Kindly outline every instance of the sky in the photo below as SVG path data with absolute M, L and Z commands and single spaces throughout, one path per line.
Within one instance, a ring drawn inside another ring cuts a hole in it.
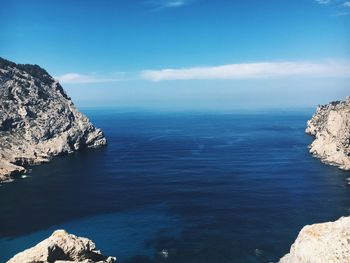
M 305 108 L 341 99 L 350 94 L 350 1 L 342 0 L 151 0 L 55 0 L 0 0 L 0 56 L 18 63 L 37 64 L 44 68 L 59 81 L 78 106 L 85 107 L 120 107 L 162 109 L 205 109 L 214 110 L 264 108 Z

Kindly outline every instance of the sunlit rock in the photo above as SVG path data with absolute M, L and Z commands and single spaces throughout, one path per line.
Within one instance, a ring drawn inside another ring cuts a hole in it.
M 316 138 L 310 146 L 310 152 L 316 157 L 320 158 L 322 162 L 333 165 L 345 170 L 350 170 L 350 97 L 347 97 L 345 101 L 339 101 L 324 105 L 318 107 L 315 114 L 313 116 L 307 123 L 306 133 L 313 135 Z
M 56 230 L 50 237 L 37 244 L 36 246 L 19 253 L 9 260 L 7 263 L 47 263 L 51 262 L 60 263 L 66 262 L 97 263 L 115 263 L 116 259 L 113 257 L 104 256 L 96 247 L 92 240 L 82 237 L 78 237 L 68 233 L 64 230 Z

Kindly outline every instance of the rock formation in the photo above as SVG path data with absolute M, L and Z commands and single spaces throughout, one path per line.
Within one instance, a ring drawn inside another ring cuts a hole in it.
M 104 256 L 99 250 L 96 250 L 95 244 L 89 239 L 69 234 L 64 230 L 56 230 L 50 237 L 37 244 L 36 246 L 19 253 L 9 260 L 7 263 L 54 263 L 74 262 L 95 263 L 116 263 L 116 258 Z
M 20 64 L 16 64 L 7 60 L 0 58 L 0 182 L 11 179 L 11 175 L 27 172 L 27 166 L 49 161 L 54 156 L 65 153 L 69 153 L 84 147 L 94 147 L 106 144 L 106 140 L 101 130 L 95 128 L 83 114 L 78 111 L 59 83 L 54 79 L 43 69 L 36 65 Z
M 307 123 L 306 133 L 312 134 L 316 138 L 310 146 L 310 152 L 315 156 L 321 159 L 322 162 L 333 165 L 345 170 L 350 170 L 350 97 L 347 97 L 345 101 L 338 101 L 325 105 L 319 106 L 311 119 Z
M 316 138 L 310 146 L 310 152 L 315 156 L 321 159 L 322 162 L 333 165 L 345 170 L 350 170 L 350 97 L 347 97 L 345 101 L 338 101 L 325 105 L 319 106 L 313 116 L 307 123 L 306 133 L 313 135 Z M 300 232 L 297 238 L 291 248 L 290 253 L 281 258 L 280 263 L 322 263 L 326 262 L 339 263 L 350 263 L 350 217 L 343 217 L 336 221 L 305 226 Z
M 296 240 L 291 248 L 290 253 L 281 258 L 280 263 L 326 263 L 324 262 L 333 263 L 350 263 L 350 217 L 343 217 L 334 222 L 330 222 L 310 225 L 305 226 L 300 232 Z

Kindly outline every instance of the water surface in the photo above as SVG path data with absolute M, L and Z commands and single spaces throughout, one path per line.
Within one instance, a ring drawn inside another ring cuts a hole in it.
M 34 167 L 29 177 L 0 186 L 0 262 L 46 238 L 54 229 L 63 228 L 75 234 L 90 237 L 105 254 L 117 256 L 120 263 L 166 262 L 191 263 L 274 262 L 287 252 L 301 227 L 306 224 L 334 220 L 341 216 L 349 214 L 350 194 L 346 179 L 349 174 L 336 168 L 322 164 L 308 153 L 307 146 L 313 139 L 304 133 L 306 121 L 313 111 L 285 111 L 210 113 L 172 113 L 132 112 L 109 109 L 86 109 L 85 112 L 96 125 L 104 130 L 109 143 L 107 147 L 91 150 L 85 150 L 66 156 L 57 157 L 50 163 Z M 168 257 L 164 257 L 161 251 L 167 251 Z

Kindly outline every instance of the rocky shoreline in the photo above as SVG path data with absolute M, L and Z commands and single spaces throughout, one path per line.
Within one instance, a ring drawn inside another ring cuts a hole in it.
M 310 152 L 324 163 L 336 166 L 344 170 L 350 170 L 350 97 L 348 97 L 343 101 L 332 102 L 328 104 L 319 106 L 316 111 L 316 112 L 307 123 L 306 133 L 313 135 L 315 139 L 310 146 Z
M 88 118 L 78 111 L 59 83 L 43 69 L 37 65 L 19 64 L 0 58 L 0 182 L 9 181 L 16 175 L 28 172 L 28 166 L 48 162 L 55 156 L 72 152 L 85 147 L 97 147 L 106 144 L 106 140 L 101 130 L 96 128 L 89 122 Z
M 310 146 L 310 152 L 324 163 L 336 166 L 344 170 L 350 170 L 350 96 L 343 101 L 332 102 L 326 105 L 322 105 L 317 108 L 316 112 L 307 123 L 306 133 L 313 135 L 315 139 Z M 340 263 L 346 263 L 350 262 L 350 216 L 340 218 L 337 221 L 308 225 L 303 228 L 292 246 L 289 253 L 280 259 L 280 263 L 323 263 L 327 262 Z

